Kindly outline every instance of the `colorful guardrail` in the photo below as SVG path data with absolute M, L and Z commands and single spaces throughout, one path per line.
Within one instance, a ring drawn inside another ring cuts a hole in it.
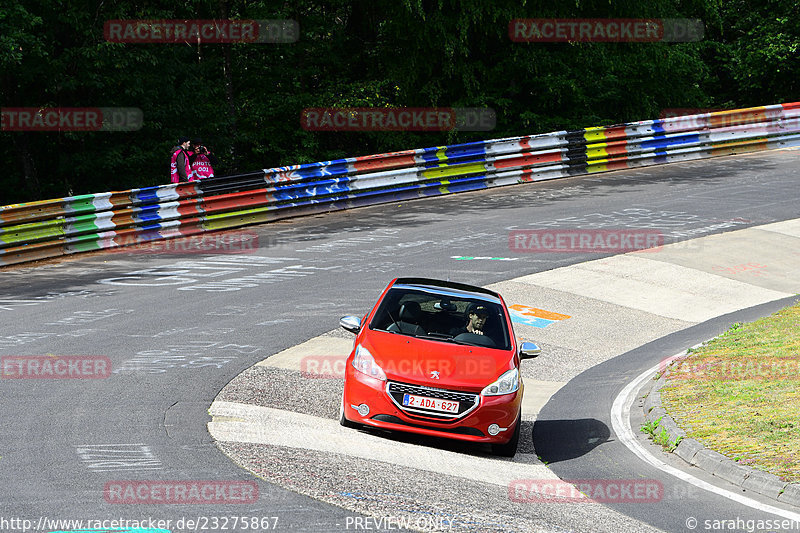
M 565 131 L 411 150 L 267 169 L 249 174 L 116 192 L 110 192 L 4 206 L 0 207 L 0 266 L 89 251 L 107 249 L 273 221 L 282 218 L 362 206 L 584 174 L 757 151 L 800 146 L 800 102 Z

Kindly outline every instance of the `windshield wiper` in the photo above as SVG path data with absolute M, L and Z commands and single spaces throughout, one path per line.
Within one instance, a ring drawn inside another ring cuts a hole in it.
M 474 346 L 474 344 L 463 341 L 457 340 L 451 336 L 446 334 L 429 333 L 424 335 L 416 335 L 415 338 L 423 338 L 441 341 L 453 343 L 461 345 Z

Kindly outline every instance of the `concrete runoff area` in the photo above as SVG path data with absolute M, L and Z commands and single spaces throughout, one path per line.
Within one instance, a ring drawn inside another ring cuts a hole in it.
M 539 343 L 544 350 L 538 358 L 522 362 L 522 372 L 526 387 L 523 408 L 526 423 L 530 423 L 545 403 L 569 380 L 589 368 L 663 336 L 730 312 L 800 294 L 800 218 L 686 241 L 649 251 L 634 252 L 551 270 L 493 284 L 488 287 L 502 294 L 508 305 L 520 304 L 570 316 L 540 327 L 524 323 L 514 323 L 516 337 Z M 439 448 L 427 442 L 422 446 L 405 438 L 393 438 L 342 428 L 329 416 L 302 415 L 283 409 L 283 405 L 252 405 L 238 399 L 249 397 L 242 389 L 252 382 L 235 379 L 224 389 L 210 408 L 209 432 L 239 465 L 259 473 L 252 456 L 237 455 L 235 443 L 320 452 L 333 463 L 353 458 L 379 462 L 399 476 L 423 472 L 497 486 L 522 478 L 558 479 L 527 447 L 511 460 Z M 344 357 L 352 350 L 352 335 L 348 338 L 337 331 L 326 334 L 269 357 L 256 365 L 301 373 L 303 357 L 326 355 Z M 608 508 L 591 505 L 599 520 L 599 531 L 607 521 L 630 524 L 630 519 Z M 337 480 L 343 491 L 355 482 L 338 469 L 324 471 L 341 477 Z M 530 505 L 530 520 L 541 519 L 553 526 L 540 506 Z M 367 502 L 353 501 L 348 505 L 362 513 L 374 514 Z M 329 502 L 344 505 L 339 498 L 316 494 L 308 487 L 305 492 Z M 713 454 L 698 452 L 692 460 L 713 460 Z M 312 389 L 317 383 L 312 378 L 304 385 Z M 287 483 L 294 490 L 304 492 L 303 488 Z M 636 528 L 649 529 L 644 524 L 636 523 Z

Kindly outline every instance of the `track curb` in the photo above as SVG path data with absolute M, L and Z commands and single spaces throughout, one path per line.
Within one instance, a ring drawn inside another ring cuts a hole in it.
M 745 491 L 751 491 L 768 497 L 776 501 L 800 507 L 800 483 L 791 483 L 783 481 L 777 476 L 752 467 L 742 465 L 720 453 L 707 448 L 701 442 L 689 437 L 686 433 L 667 412 L 662 403 L 660 389 L 665 385 L 669 372 L 668 367 L 658 378 L 651 380 L 651 384 L 643 387 L 638 393 L 638 397 L 643 400 L 642 405 L 645 423 L 656 423 L 654 434 L 666 431 L 670 443 L 679 442 L 672 452 L 688 464 L 729 482 Z M 687 349 L 671 359 L 681 359 L 690 355 Z

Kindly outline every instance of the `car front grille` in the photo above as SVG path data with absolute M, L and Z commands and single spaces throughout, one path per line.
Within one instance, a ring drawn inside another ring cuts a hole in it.
M 397 407 L 410 416 L 417 416 L 432 417 L 444 420 L 455 420 L 464 416 L 479 405 L 480 398 L 478 394 L 420 386 L 397 382 L 389 382 L 387 386 L 387 392 Z M 423 397 L 441 399 L 459 402 L 459 413 L 445 413 L 422 408 L 403 406 L 403 394 L 410 394 Z

